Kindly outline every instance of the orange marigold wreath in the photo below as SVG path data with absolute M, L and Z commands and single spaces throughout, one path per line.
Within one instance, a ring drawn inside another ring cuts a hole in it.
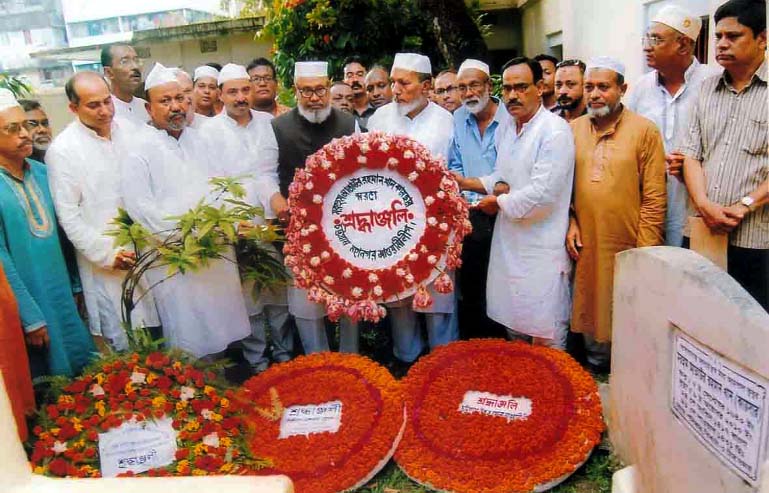
M 405 427 L 405 418 L 402 392 L 399 384 L 385 368 L 363 356 L 337 353 L 317 353 L 274 366 L 245 383 L 237 398 L 238 403 L 250 403 L 254 450 L 270 456 L 273 466 L 260 470 L 258 474 L 285 474 L 291 478 L 298 493 L 331 493 L 354 489 L 366 483 L 383 467 L 392 456 Z M 292 406 L 322 405 L 334 401 L 341 401 L 341 422 L 336 432 L 322 432 L 281 437 L 281 423 Z
M 600 400 L 594 379 L 565 352 L 542 347 L 496 340 L 474 340 L 453 343 L 439 348 L 416 363 L 402 382 L 406 398 L 408 425 L 395 457 L 402 470 L 414 480 L 433 489 L 461 493 L 502 493 L 543 491 L 554 486 L 574 472 L 587 458 L 595 445 L 599 443 L 604 429 Z

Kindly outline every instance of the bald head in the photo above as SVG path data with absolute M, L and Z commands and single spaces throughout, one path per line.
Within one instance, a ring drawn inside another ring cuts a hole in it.
M 70 78 L 65 85 L 65 93 L 70 103 L 75 104 L 79 104 L 83 91 L 87 91 L 98 90 L 103 87 L 107 87 L 107 92 L 109 92 L 109 87 L 106 81 L 102 75 L 96 72 L 87 71 L 77 73 Z
M 109 88 L 104 78 L 97 72 L 79 72 L 69 79 L 65 86 L 65 91 L 70 102 L 69 108 L 83 124 L 102 136 L 110 136 L 110 128 L 114 115 L 114 107 Z

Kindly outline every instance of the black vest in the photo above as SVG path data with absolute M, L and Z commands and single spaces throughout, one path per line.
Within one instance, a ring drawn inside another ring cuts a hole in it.
M 333 109 L 327 120 L 319 124 L 313 124 L 301 116 L 296 108 L 272 120 L 272 124 L 279 148 L 278 171 L 280 190 L 284 197 L 288 197 L 288 187 L 293 180 L 296 169 L 304 167 L 307 158 L 335 138 L 353 134 L 355 130 L 355 119 L 349 114 Z

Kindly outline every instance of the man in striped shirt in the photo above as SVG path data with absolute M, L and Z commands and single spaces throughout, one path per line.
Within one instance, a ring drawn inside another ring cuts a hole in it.
M 723 73 L 704 82 L 693 114 L 688 135 L 683 146 L 685 181 L 696 211 L 713 233 L 729 234 L 728 271 L 765 309 L 769 310 L 769 171 L 767 98 L 766 29 L 766 0 L 731 0 L 718 7 L 714 17 L 716 24 L 716 60 L 724 69 Z

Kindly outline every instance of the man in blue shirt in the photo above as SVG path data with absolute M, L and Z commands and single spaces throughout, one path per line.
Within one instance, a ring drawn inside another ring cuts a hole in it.
M 510 124 L 512 120 L 505 107 L 491 93 L 491 84 L 488 65 L 478 60 L 468 59 L 459 67 L 457 85 L 463 105 L 454 112 L 454 135 L 449 154 L 448 165 L 450 170 L 465 177 L 475 177 L 488 176 L 494 172 L 497 157 L 496 136 L 498 130 Z M 486 316 L 486 303 L 485 290 L 492 234 L 495 218 L 473 208 L 469 214 L 474 230 L 464 241 L 462 258 L 463 263 L 459 276 L 459 325 L 462 338 L 477 337 L 504 337 L 505 332 L 500 326 Z M 482 196 L 473 192 L 465 192 L 467 200 L 474 206 Z

